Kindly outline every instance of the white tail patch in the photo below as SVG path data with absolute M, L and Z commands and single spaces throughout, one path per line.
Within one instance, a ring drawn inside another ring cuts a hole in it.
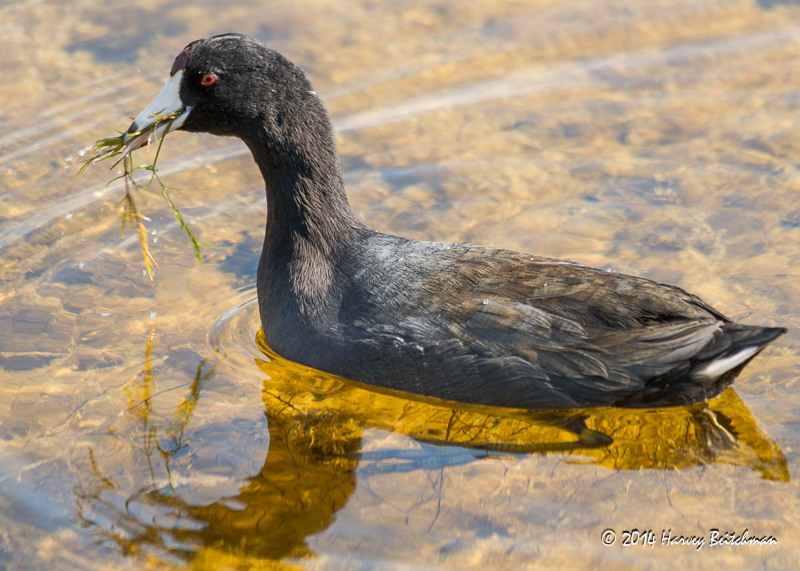
M 720 376 L 746 361 L 756 354 L 761 347 L 755 346 L 751 347 L 747 347 L 727 357 L 717 359 L 709 363 L 699 370 L 693 373 L 692 377 L 711 378 Z

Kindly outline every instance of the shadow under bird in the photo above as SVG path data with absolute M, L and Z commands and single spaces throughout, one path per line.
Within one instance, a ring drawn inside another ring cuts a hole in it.
M 658 407 L 697 403 L 714 397 L 731 384 L 744 365 L 787 329 L 736 324 L 695 296 L 672 286 L 586 267 L 575 263 L 475 245 L 422 242 L 379 233 L 363 225 L 352 212 L 345 193 L 332 124 L 323 105 L 303 71 L 276 51 L 252 38 L 236 33 L 193 41 L 176 58 L 163 91 L 136 118 L 125 136 L 131 150 L 146 143 L 133 138 L 161 117 L 180 112 L 169 129 L 238 137 L 248 146 L 265 180 L 268 210 L 265 240 L 256 279 L 263 334 L 274 351 L 292 361 L 375 386 L 472 404 L 532 409 L 559 409 L 603 406 Z M 159 125 L 156 134 L 164 135 L 167 125 Z

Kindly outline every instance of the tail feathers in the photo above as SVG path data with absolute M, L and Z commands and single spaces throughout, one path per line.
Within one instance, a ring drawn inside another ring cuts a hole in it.
M 715 339 L 694 358 L 698 361 L 691 374 L 694 379 L 710 379 L 717 378 L 745 364 L 762 350 L 772 341 L 786 332 L 787 328 L 769 328 L 728 323 L 724 325 L 714 337 Z

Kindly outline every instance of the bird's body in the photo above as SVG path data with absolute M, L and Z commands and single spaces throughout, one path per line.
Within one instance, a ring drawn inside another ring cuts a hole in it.
M 267 342 L 280 355 L 308 366 L 384 388 L 474 404 L 536 409 L 606 406 L 655 407 L 688 404 L 711 399 L 729 385 L 744 365 L 786 329 L 736 325 L 695 296 L 680 289 L 639 278 L 601 271 L 573 263 L 474 245 L 421 242 L 375 232 L 358 221 L 347 202 L 332 127 L 325 110 L 302 71 L 279 54 L 251 38 L 230 34 L 191 43 L 176 60 L 171 78 L 159 99 L 137 117 L 129 132 L 133 137 L 151 117 L 185 109 L 176 124 L 179 129 L 239 137 L 248 145 L 264 177 L 267 191 L 268 219 L 257 284 L 262 325 Z M 168 91 L 176 92 L 177 101 L 163 107 Z
M 777 332 L 733 324 L 698 298 L 676 288 L 638 278 L 596 270 L 573 263 L 473 245 L 417 242 L 366 230 L 355 231 L 346 249 L 329 265 L 327 286 L 301 302 L 290 272 L 265 253 L 259 273 L 259 298 L 265 337 L 276 352 L 292 360 L 376 386 L 457 401 L 528 409 L 567 408 L 607 405 L 649 407 L 695 403 L 715 396 L 733 381 L 732 375 L 710 375 L 703 372 L 720 359 L 746 351 L 754 341 L 765 342 Z M 289 321 L 279 318 L 289 309 L 296 318 Z M 753 352 L 734 365 L 741 365 Z

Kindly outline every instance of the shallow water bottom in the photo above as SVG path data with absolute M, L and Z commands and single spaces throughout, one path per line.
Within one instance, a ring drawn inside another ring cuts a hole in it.
M 798 339 L 800 207 L 797 164 L 799 8 L 785 2 L 477 2 L 465 3 L 271 2 L 202 0 L 186 3 L 17 1 L 1 6 L 7 50 L 0 53 L 4 77 L 0 171 L 0 569 L 450 569 L 798 567 Z M 753 361 L 731 389 L 706 406 L 649 411 L 608 409 L 552 414 L 478 408 L 379 392 L 287 362 L 259 343 L 254 281 L 265 216 L 263 183 L 244 146 L 235 141 L 178 133 L 168 135 L 158 170 L 200 241 L 210 244 L 199 263 L 161 198 L 138 195 L 158 269 L 152 282 L 146 275 L 137 237 L 119 234 L 117 204 L 124 190 L 103 167 L 75 177 L 76 163 L 93 141 L 125 126 L 159 90 L 177 51 L 192 39 L 231 30 L 259 35 L 306 69 L 334 119 L 350 201 L 360 218 L 377 230 L 425 240 L 478 243 L 562 258 L 674 284 L 700 295 L 736 321 L 790 327 L 790 332 Z M 711 530 L 777 539 L 773 545 L 709 546 Z M 703 547 L 661 544 L 662 532 L 705 539 Z M 615 440 L 607 448 L 579 438 L 579 424 Z M 624 546 L 624 533 L 652 531 L 655 545 Z M 617 535 L 612 546 L 602 544 L 607 528 Z

